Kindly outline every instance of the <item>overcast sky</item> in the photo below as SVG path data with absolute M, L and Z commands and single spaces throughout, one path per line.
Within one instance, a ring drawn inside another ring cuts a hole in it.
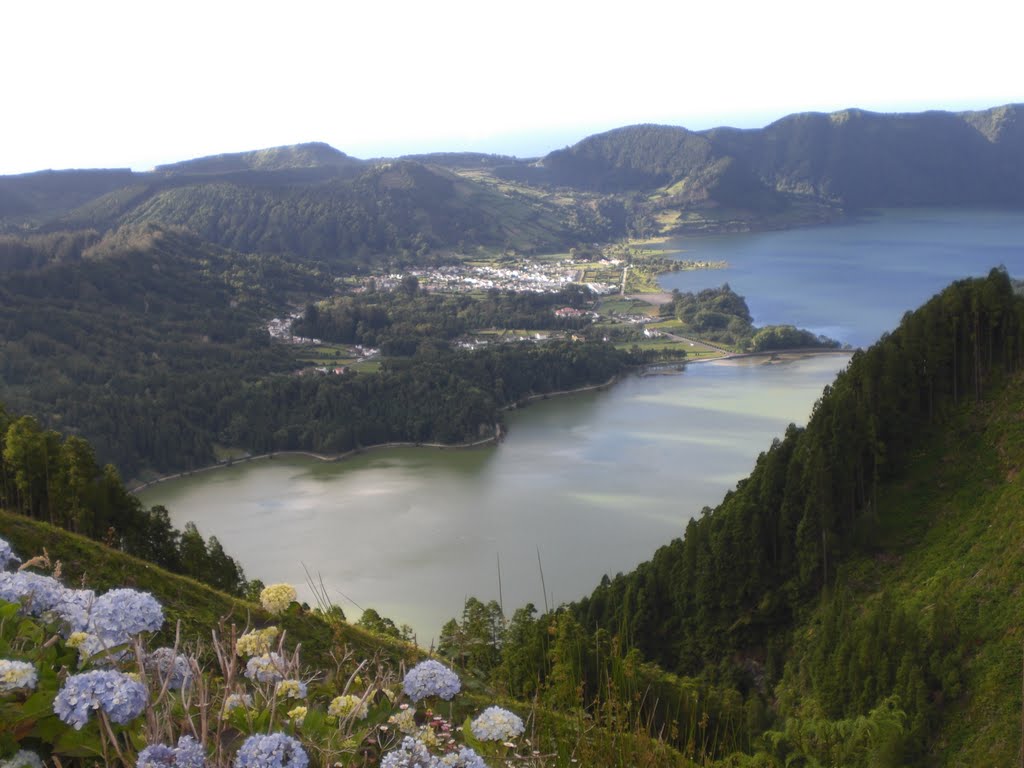
M 471 150 L 533 156 L 570 144 L 589 134 L 627 124 L 657 122 L 699 129 L 723 124 L 754 128 L 795 111 L 829 111 L 854 106 L 880 111 L 983 108 L 1024 99 L 1019 38 L 1024 5 L 1002 0 L 952 4 L 898 0 L 863 0 L 842 4 L 812 0 L 627 1 L 561 0 L 390 2 L 383 0 L 232 2 L 226 0 L 17 2 L 0 10 L 0 74 L 4 106 L 0 119 L 0 174 L 69 167 L 131 167 L 137 170 L 192 157 L 319 140 L 360 158 L 430 151 Z

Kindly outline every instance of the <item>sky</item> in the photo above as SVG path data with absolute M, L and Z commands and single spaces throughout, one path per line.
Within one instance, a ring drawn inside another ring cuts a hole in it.
M 665 123 L 698 130 L 719 125 L 758 128 L 789 113 L 858 107 L 878 111 L 963 110 L 1024 101 L 1018 38 L 1024 7 L 1005 0 L 944 3 L 909 0 L 863 0 L 844 4 L 807 0 L 716 0 L 632 0 L 607 4 L 592 0 L 522 0 L 504 5 L 479 0 L 274 2 L 220 0 L 153 2 L 44 1 L 4 3 L 0 26 L 0 175 L 52 168 L 129 167 L 138 170 L 194 157 L 320 140 L 359 158 L 428 152 L 470 150 L 532 157 L 572 144 L 588 135 L 632 123 Z

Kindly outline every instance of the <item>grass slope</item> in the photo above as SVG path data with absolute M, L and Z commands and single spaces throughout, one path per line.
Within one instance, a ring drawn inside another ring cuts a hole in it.
M 256 626 L 279 625 L 295 643 L 302 643 L 304 663 L 323 668 L 333 665 L 329 653 L 333 645 L 346 645 L 364 658 L 379 652 L 391 660 L 418 660 L 423 654 L 411 646 L 370 633 L 351 625 L 332 626 L 310 611 L 304 610 L 273 618 L 257 604 L 234 598 L 187 577 L 174 574 L 148 562 L 109 548 L 84 537 L 21 515 L 0 510 L 0 534 L 24 560 L 46 551 L 53 562 L 60 561 L 64 584 L 89 588 L 101 593 L 113 588 L 128 587 L 152 593 L 164 607 L 166 640 L 173 641 L 174 627 L 181 621 L 183 639 L 208 638 L 211 628 L 216 628 L 222 618 L 226 624 L 236 623 L 240 632 L 248 622 Z
M 140 559 L 118 552 L 85 537 L 0 509 L 0 537 L 6 539 L 24 560 L 46 551 L 53 562 L 60 561 L 64 584 L 84 586 L 101 592 L 120 587 L 129 587 L 152 593 L 163 605 L 166 620 L 161 641 L 173 642 L 176 623 L 181 622 L 183 641 L 206 637 L 220 622 L 236 624 L 240 631 L 248 624 L 260 627 L 275 624 L 287 632 L 289 648 L 301 643 L 303 665 L 315 669 L 328 669 L 336 665 L 336 649 L 345 645 L 359 659 L 377 656 L 389 662 L 410 664 L 422 660 L 426 654 L 413 646 L 339 622 L 328 623 L 310 610 L 291 610 L 283 616 L 271 617 L 257 604 L 239 600 L 186 577 L 178 576 Z M 692 764 L 677 751 L 642 731 L 624 731 L 595 725 L 591 716 L 576 711 L 564 712 L 530 702 L 502 701 L 523 714 L 529 725 L 529 735 L 544 756 L 538 764 L 568 768 L 578 765 L 616 766 L 620 768 L 683 768 Z M 466 703 L 479 710 L 495 701 L 484 683 L 465 675 Z

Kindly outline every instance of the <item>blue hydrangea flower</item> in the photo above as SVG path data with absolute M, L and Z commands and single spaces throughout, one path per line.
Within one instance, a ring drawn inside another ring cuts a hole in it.
M 89 614 L 95 600 L 95 594 L 90 590 L 69 589 L 51 577 L 26 571 L 12 572 L 0 571 L 0 599 L 16 603 L 22 603 L 26 612 L 30 615 L 61 623 L 65 636 L 77 631 L 85 631 L 89 622 Z
M 435 660 L 427 660 L 413 667 L 406 675 L 403 682 L 404 692 L 415 702 L 428 697 L 437 696 L 444 700 L 450 700 L 461 690 L 461 683 L 459 677 L 451 670 Z
M 109 650 L 115 645 L 95 635 L 84 632 L 77 632 L 70 635 L 68 639 L 68 645 L 78 650 L 80 659 L 83 663 L 88 659 L 100 655 L 92 661 L 93 665 L 105 665 L 119 660 L 127 654 L 127 649 L 116 651 Z
M 472 749 L 468 747 L 461 747 L 458 753 L 450 753 L 437 760 L 437 768 L 487 768 L 486 764 L 480 756 Z
M 64 597 L 65 588 L 56 580 L 51 577 L 25 571 L 10 572 L 0 571 L 0 599 L 14 603 L 23 603 L 25 609 L 30 615 L 38 617 L 61 603 Z
M 431 754 L 424 743 L 406 735 L 399 747 L 385 755 L 381 760 L 380 768 L 437 768 L 437 758 Z
M 148 746 L 139 753 L 137 760 L 137 768 L 205 768 L 205 752 L 201 744 L 190 736 L 183 736 L 179 738 L 177 747 L 173 748 L 160 744 Z
M 36 688 L 38 680 L 37 670 L 33 664 L 21 661 L 0 659 L 0 694 L 12 692 L 19 689 L 32 690 Z
M 160 629 L 164 622 L 163 611 L 158 601 L 149 594 L 130 589 L 114 589 L 95 599 L 90 616 L 90 632 L 105 639 L 120 640 L 112 644 L 126 641 L 132 636 L 145 631 L 154 632 Z
M 172 768 L 175 764 L 175 750 L 163 744 L 149 745 L 139 753 L 137 759 L 137 768 Z
M 185 735 L 180 737 L 176 748 L 175 763 L 176 768 L 205 768 L 205 751 L 202 744 L 190 736 Z
M 235 758 L 235 768 L 307 768 L 309 760 L 299 741 L 282 733 L 266 735 L 255 735 L 248 738 L 243 744 Z
M 251 680 L 266 683 L 276 683 L 284 679 L 287 666 L 285 659 L 279 654 L 275 652 L 250 658 L 246 665 L 245 676 Z
M 471 724 L 472 734 L 478 739 L 485 741 L 507 742 L 521 735 L 525 729 L 522 719 L 513 713 L 500 707 L 492 706 L 483 711 Z
M 192 674 L 189 661 L 184 655 L 176 655 L 173 649 L 164 647 L 157 649 L 147 655 L 145 661 L 145 666 L 148 671 L 155 673 L 159 685 L 163 685 L 164 681 L 168 680 L 167 686 L 169 690 L 179 690 L 190 686 Z
M 90 612 L 96 599 L 95 593 L 91 590 L 83 589 L 69 589 L 65 588 L 60 602 L 51 609 L 50 613 L 63 625 L 65 637 L 76 632 L 86 631 L 89 626 Z
M 143 684 L 123 673 L 111 670 L 94 670 L 69 677 L 53 701 L 53 708 L 60 720 L 79 730 L 86 724 L 92 710 L 102 709 L 114 723 L 125 724 L 137 717 L 145 707 L 147 699 L 147 690 Z
M 6 540 L 0 538 L 0 570 L 5 570 L 9 563 L 17 564 L 22 561 L 15 555 L 12 548 Z

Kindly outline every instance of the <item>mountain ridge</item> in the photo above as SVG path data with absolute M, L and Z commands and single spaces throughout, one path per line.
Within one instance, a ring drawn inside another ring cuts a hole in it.
M 1024 206 L 1024 105 L 1010 104 L 971 112 L 878 113 L 852 108 L 830 113 L 794 113 L 758 129 L 713 128 L 695 132 L 679 126 L 639 124 L 592 135 L 534 160 L 464 151 L 361 160 L 319 141 L 209 156 L 163 165 L 144 173 L 116 169 L 51 171 L 0 177 L 0 234 L 84 229 L 113 230 L 125 224 L 153 223 L 186 227 L 224 247 L 323 259 L 356 272 L 374 260 L 456 260 L 477 252 L 557 253 L 582 244 L 694 232 L 778 229 L 832 221 L 858 209 L 917 206 Z

